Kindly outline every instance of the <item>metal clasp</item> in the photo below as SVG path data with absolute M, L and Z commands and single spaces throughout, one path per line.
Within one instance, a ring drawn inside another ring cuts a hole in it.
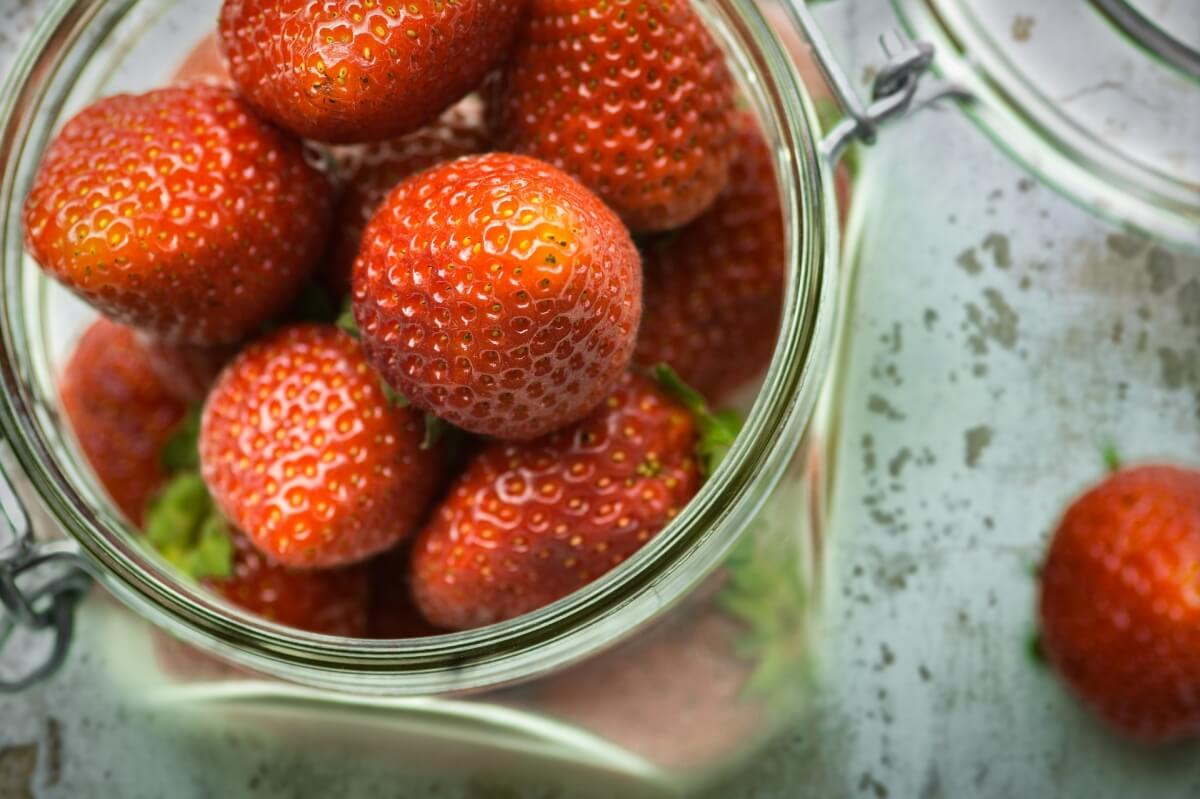
M 38 663 L 18 677 L 0 677 L 0 694 L 21 691 L 50 675 L 64 661 L 72 635 L 75 606 L 86 592 L 90 583 L 76 544 L 65 540 L 35 542 L 28 514 L 0 464 L 0 604 L 5 612 L 0 618 L 0 657 L 12 642 L 16 628 L 52 631 L 53 638 L 49 653 Z
M 922 75 L 932 64 L 935 52 L 932 45 L 923 41 L 912 41 L 894 32 L 879 39 L 887 60 L 873 80 L 871 104 L 867 105 L 861 101 L 850 78 L 840 66 L 836 56 L 807 5 L 807 0 L 789 0 L 783 5 L 808 39 L 818 65 L 830 86 L 834 97 L 847 115 L 826 134 L 820 145 L 822 152 L 831 162 L 835 161 L 850 143 L 857 140 L 869 145 L 874 143 L 881 125 L 914 109 L 946 97 L 968 99 L 970 95 L 963 89 L 943 81 L 925 81 L 925 97 L 916 100 Z

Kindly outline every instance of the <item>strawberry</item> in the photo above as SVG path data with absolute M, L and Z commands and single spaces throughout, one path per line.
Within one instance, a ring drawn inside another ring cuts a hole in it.
M 359 561 L 397 544 L 423 520 L 441 479 L 439 448 L 422 448 L 424 429 L 421 414 L 390 399 L 356 341 L 332 325 L 308 324 L 285 328 L 248 346 L 222 373 L 204 405 L 199 444 L 202 473 L 219 509 L 267 556 L 289 567 L 330 567 Z
M 1153 464 L 1118 471 L 1074 502 L 1067 510 L 1054 535 L 1041 577 L 1041 647 L 1047 658 L 1076 693 L 1116 730 L 1145 741 L 1161 741 L 1200 733 L 1200 472 Z
M 304 137 L 335 143 L 378 141 L 406 134 L 432 122 L 440 113 L 477 86 L 508 50 L 522 10 L 524 0 L 414 0 L 404 3 L 339 0 L 317 4 L 307 0 L 226 0 L 220 13 L 219 32 L 232 75 L 243 95 L 265 116 Z
M 187 403 L 198 403 L 203 401 L 209 389 L 224 366 L 237 352 L 236 346 L 201 347 L 169 343 L 144 334 L 139 335 L 149 366 L 156 372 L 165 389 Z
M 446 632 L 427 622 L 416 607 L 412 598 L 407 566 L 409 554 L 407 547 L 402 546 L 382 554 L 370 562 L 370 599 L 366 637 L 381 639 L 395 639 L 430 636 Z
M 153 503 L 147 516 L 146 535 L 148 542 L 178 568 L 226 600 L 257 615 L 288 626 L 325 634 L 359 637 L 366 633 L 368 602 L 368 574 L 364 565 L 314 571 L 291 570 L 271 560 L 254 546 L 245 535 L 233 530 L 217 511 L 201 477 L 194 469 L 180 471 Z
M 353 309 L 368 357 L 388 381 L 413 404 L 471 432 L 508 439 L 531 439 L 580 419 L 602 399 L 619 378 L 631 358 L 641 307 L 641 270 L 636 249 L 619 219 L 585 188 L 557 169 L 527 156 L 490 154 L 463 158 L 419 174 L 395 188 L 368 226 L 354 271 Z
M 331 213 L 329 181 L 306 162 L 300 143 L 254 118 L 230 90 L 199 83 L 136 95 L 119 95 L 95 102 L 67 123 L 47 150 L 24 207 L 25 244 L 44 269 L 110 317 L 175 342 L 202 345 L 234 343 L 284 307 L 299 290 L 325 244 Z
M 232 80 L 226 62 L 220 50 L 219 40 L 215 31 L 201 39 L 180 65 L 173 77 L 173 82 L 180 83 L 195 81 L 205 82 L 225 86 L 232 86 Z
M 358 565 L 332 569 L 302 571 L 285 568 L 267 558 L 243 534 L 234 537 L 234 556 L 231 575 L 226 578 L 211 578 L 205 581 L 206 586 L 232 603 L 258 615 L 281 624 L 313 632 L 350 637 L 365 637 L 367 630 L 370 586 L 366 566 Z
M 60 385 L 61 402 L 80 447 L 107 492 L 124 515 L 140 526 L 147 503 L 168 477 L 159 456 L 185 417 L 187 408 L 152 367 L 148 352 L 135 331 L 101 318 L 85 330 L 66 366 Z
M 677 227 L 694 219 L 711 203 L 724 185 L 733 152 L 736 117 L 734 84 L 718 48 L 687 0 L 662 0 L 653 4 L 631 0 L 531 0 L 528 20 L 488 100 L 491 125 L 503 148 L 540 157 L 572 174 L 597 193 L 636 231 L 656 231 Z
M 432 124 L 401 138 L 378 143 L 341 148 L 340 157 L 344 188 L 339 207 L 333 250 L 326 268 L 326 280 L 333 295 L 340 297 L 348 292 L 353 264 L 358 254 L 363 231 L 377 209 L 393 188 L 405 178 L 420 171 L 464 155 L 482 152 L 487 149 L 488 139 L 483 125 L 482 108 L 472 95 L 448 110 Z
M 624 561 L 669 523 L 699 489 L 698 423 L 689 404 L 673 398 L 649 379 L 627 371 L 602 404 L 581 422 L 529 443 L 493 442 L 472 458 L 413 545 L 411 567 L 413 593 L 419 609 L 432 624 L 451 629 L 465 629 L 502 621 L 534 610 L 577 590 Z M 720 419 L 704 416 L 700 424 L 707 440 L 725 432 Z
M 667 363 L 690 385 L 708 398 L 718 400 L 765 368 L 773 352 L 780 316 L 786 268 L 783 220 L 771 153 L 754 118 L 745 113 L 740 120 L 737 154 L 731 169 L 729 183 L 710 209 L 683 229 L 649 242 L 643 249 L 645 286 L 643 300 L 646 310 L 638 338 L 635 360 L 644 365 Z

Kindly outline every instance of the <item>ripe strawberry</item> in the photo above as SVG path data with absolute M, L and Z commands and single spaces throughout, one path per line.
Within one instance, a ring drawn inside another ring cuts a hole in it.
M 377 143 L 341 148 L 340 157 L 344 188 L 338 213 L 333 250 L 326 268 L 325 279 L 332 294 L 340 298 L 348 292 L 353 264 L 358 254 L 363 231 L 377 209 L 393 188 L 404 179 L 420 171 L 464 155 L 482 152 L 487 149 L 489 140 L 483 125 L 482 108 L 475 97 L 469 97 L 447 111 L 432 124 L 398 139 Z
M 446 631 L 433 626 L 426 621 L 414 604 L 408 577 L 408 547 L 402 546 L 382 554 L 370 562 L 370 598 L 366 637 L 381 639 L 397 639 L 437 635 Z
M 1117 730 L 1148 742 L 1200 734 L 1200 473 L 1169 466 L 1143 466 L 1119 471 L 1075 501 L 1066 512 L 1054 536 L 1042 574 L 1040 609 L 1043 649 L 1050 662 L 1082 699 Z
M 289 567 L 329 567 L 363 560 L 398 543 L 423 520 L 440 482 L 441 453 L 437 448 L 422 449 L 423 418 L 416 410 L 392 402 L 354 339 L 330 325 L 300 325 L 286 328 L 249 346 L 226 368 L 209 395 L 203 413 L 199 445 L 202 473 L 219 509 L 269 557 Z
M 315 3 L 304 0 L 226 0 L 221 11 L 219 30 L 233 77 L 248 101 L 269 118 L 305 137 L 333 143 L 376 141 L 403 135 L 433 121 L 441 112 L 477 86 L 508 49 L 522 10 L 524 0 L 413 0 L 404 4 L 355 0 Z
M 149 365 L 155 372 L 167 391 L 187 403 L 201 403 L 224 366 L 237 352 L 236 346 L 200 347 L 168 343 L 144 334 L 138 334 Z
M 203 38 L 184 59 L 174 75 L 173 82 L 180 83 L 198 81 L 224 86 L 232 86 L 232 79 L 220 47 L 218 36 L 215 31 Z
M 323 248 L 331 218 L 328 180 L 307 163 L 300 143 L 254 118 L 229 90 L 197 83 L 138 95 L 120 95 L 97 101 L 68 122 L 46 152 L 24 207 L 25 241 L 34 258 L 52 275 L 110 317 L 172 341 L 206 345 L 236 342 L 284 307 L 300 288 Z
M 393 191 L 367 228 L 354 273 L 353 309 L 368 357 L 390 383 L 413 404 L 471 432 L 509 439 L 531 439 L 584 417 L 619 379 L 631 356 L 641 308 L 641 272 L 637 251 L 620 221 L 594 195 L 561 171 L 534 159 L 507 153 L 465 157 L 414 176 Z
M 121 512 L 136 525 L 140 525 L 148 501 L 163 484 L 167 476 L 160 457 L 165 445 L 184 419 L 187 409 L 152 367 L 147 350 L 133 330 L 102 318 L 86 329 L 66 366 L 60 387 L 62 405 L 82 450 L 101 483 Z
M 205 585 L 232 603 L 258 615 L 281 624 L 313 632 L 350 637 L 364 637 L 367 632 L 369 597 L 369 575 L 365 566 L 355 565 L 333 569 L 299 571 L 286 568 L 271 561 L 243 535 L 235 535 L 232 571 L 230 577 L 205 579 Z
M 174 565 L 232 603 L 274 622 L 314 632 L 347 636 L 363 636 L 366 631 L 368 600 L 368 574 L 365 566 L 351 566 L 335 569 L 299 571 L 284 567 L 257 550 L 245 535 L 231 529 L 227 521 L 219 514 L 201 477 L 192 469 L 179 472 L 156 499 L 148 512 L 145 532 L 148 542 Z
M 634 231 L 655 231 L 678 227 L 697 217 L 723 188 L 732 156 L 736 119 L 734 85 L 720 51 L 686 0 L 647 3 L 630 0 L 531 0 L 529 18 L 489 99 L 489 113 L 502 147 L 542 158 L 572 174 L 599 194 Z
M 645 286 L 643 298 L 645 309 L 634 360 L 645 365 L 668 363 L 691 386 L 710 399 L 718 400 L 764 369 L 773 352 L 779 321 L 786 268 L 783 221 L 771 154 L 754 118 L 745 113 L 740 121 L 737 149 L 728 184 L 711 208 L 685 228 L 648 243 L 643 249 Z
M 494 442 L 472 458 L 413 545 L 411 561 L 413 596 L 430 623 L 451 629 L 472 628 L 512 618 L 564 597 L 623 562 L 669 522 L 697 491 L 699 484 L 697 421 L 688 406 L 666 394 L 650 380 L 627 371 L 604 402 L 581 422 L 529 443 Z M 700 425 L 708 438 L 719 421 L 704 416 Z

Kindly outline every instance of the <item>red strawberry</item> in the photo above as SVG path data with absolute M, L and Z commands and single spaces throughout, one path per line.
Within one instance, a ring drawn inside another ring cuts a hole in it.
M 232 86 L 232 79 L 221 51 L 218 37 L 215 31 L 206 36 L 197 44 L 180 65 L 174 76 L 174 82 L 180 83 L 198 81 L 225 86 Z
M 697 425 L 692 413 L 646 378 L 627 372 L 605 401 L 580 423 L 529 443 L 494 442 L 472 458 L 414 544 L 411 561 L 413 594 L 428 621 L 449 629 L 465 629 L 494 623 L 532 611 L 579 589 L 625 560 L 668 523 L 698 490 L 700 478 L 696 457 Z
M 522 10 L 524 0 L 414 0 L 404 3 L 339 0 L 317 3 L 306 0 L 225 0 L 220 17 L 220 36 L 234 79 L 243 93 L 265 116 L 305 137 L 330 142 L 377 141 L 403 135 L 433 121 L 440 113 L 477 86 L 508 50 Z
M 688 384 L 710 399 L 718 400 L 766 367 L 773 351 L 778 328 L 786 268 L 783 221 L 771 154 L 755 120 L 748 114 L 741 119 L 737 156 L 732 165 L 729 183 L 710 210 L 686 227 L 644 247 L 645 311 L 634 359 L 643 365 L 669 363 Z
M 489 114 L 503 147 L 543 158 L 573 175 L 596 192 L 636 231 L 666 230 L 690 222 L 710 204 L 723 186 L 732 155 L 736 120 L 734 84 L 718 48 L 687 0 L 662 0 L 653 4 L 632 0 L 531 0 L 529 17 L 489 101 Z
M 487 150 L 488 140 L 482 121 L 482 108 L 474 97 L 469 97 L 445 113 L 432 124 L 401 138 L 379 143 L 342 148 L 341 157 L 344 189 L 338 214 L 333 252 L 327 267 L 326 281 L 335 296 L 342 297 L 348 292 L 353 264 L 358 254 L 363 231 L 377 209 L 393 188 L 402 180 L 420 171 L 461 156 Z
M 143 334 L 139 334 L 149 365 L 158 375 L 165 389 L 186 403 L 201 403 L 223 367 L 237 352 L 236 346 L 200 347 L 168 343 Z
M 370 602 L 367 627 L 367 637 L 382 639 L 395 639 L 430 636 L 446 632 L 426 622 L 413 602 L 408 576 L 408 548 L 402 546 L 379 556 L 370 562 Z
M 140 526 L 147 503 L 167 478 L 161 459 L 162 450 L 185 417 L 186 408 L 151 366 L 147 351 L 134 331 L 102 318 L 91 325 L 83 334 L 65 368 L 60 386 L 63 408 L 86 458 L 118 508 L 136 525 Z
M 35 258 L 48 272 L 110 317 L 173 341 L 204 345 L 234 342 L 266 321 L 296 295 L 324 246 L 330 222 L 330 189 L 326 178 L 306 163 L 300 143 L 254 118 L 227 88 L 193 84 L 136 95 L 120 95 L 97 101 L 68 122 L 47 150 L 24 209 L 26 244 Z
M 235 535 L 232 574 L 227 578 L 210 578 L 204 582 L 212 590 L 233 603 L 253 613 L 281 624 L 313 632 L 350 637 L 366 636 L 369 602 L 369 575 L 365 566 L 357 565 L 334 569 L 300 571 L 289 569 L 272 562 L 243 535 Z
M 269 557 L 290 567 L 328 567 L 359 561 L 395 545 L 423 520 L 440 482 L 440 450 L 422 448 L 423 419 L 420 413 L 391 401 L 356 341 L 332 325 L 300 325 L 284 329 L 247 347 L 225 370 L 210 393 L 203 412 L 199 446 L 202 473 L 219 509 Z
M 277 564 L 255 548 L 245 535 L 231 529 L 227 521 L 219 514 L 201 477 L 192 469 L 179 472 L 156 499 L 148 513 L 145 533 L 149 543 L 174 565 L 235 605 L 281 624 L 315 632 L 347 636 L 362 636 L 366 630 L 368 602 L 368 572 L 362 565 L 316 571 L 296 571 Z
M 1088 704 L 1117 730 L 1139 739 L 1154 741 L 1200 734 L 1200 473 L 1169 466 L 1143 466 L 1119 471 L 1071 504 L 1054 535 L 1042 574 L 1040 609 L 1043 649 L 1050 663 Z
M 618 380 L 632 354 L 641 306 L 641 272 L 637 251 L 619 220 L 593 195 L 561 171 L 534 159 L 504 153 L 466 157 L 422 173 L 398 186 L 368 226 L 354 274 L 353 308 L 368 356 L 387 380 L 415 405 L 469 431 L 507 439 L 530 439 L 577 420 L 590 411 Z

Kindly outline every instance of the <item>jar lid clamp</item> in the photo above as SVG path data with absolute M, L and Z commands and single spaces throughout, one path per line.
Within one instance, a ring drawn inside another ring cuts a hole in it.
M 807 0 L 790 0 L 782 5 L 792 20 L 808 39 L 816 62 L 829 85 L 832 95 L 846 115 L 827 132 L 820 145 L 823 153 L 831 162 L 836 160 L 850 143 L 856 140 L 868 145 L 874 144 L 880 125 L 945 97 L 968 99 L 969 95 L 962 89 L 944 81 L 926 81 L 924 95 L 917 99 L 923 73 L 927 71 L 934 59 L 934 47 L 926 41 L 908 39 L 897 32 L 880 36 L 880 44 L 887 59 L 874 78 L 870 104 L 863 103 L 808 6 Z
M 17 628 L 52 631 L 53 638 L 49 652 L 27 672 L 15 677 L 0 676 L 0 694 L 22 691 L 53 673 L 64 661 L 73 632 L 75 606 L 86 591 L 90 582 L 75 542 L 66 540 L 37 542 L 27 514 L 0 464 L 0 520 L 7 529 L 0 533 L 0 604 L 6 613 L 0 617 L 0 656 L 4 653 Z

